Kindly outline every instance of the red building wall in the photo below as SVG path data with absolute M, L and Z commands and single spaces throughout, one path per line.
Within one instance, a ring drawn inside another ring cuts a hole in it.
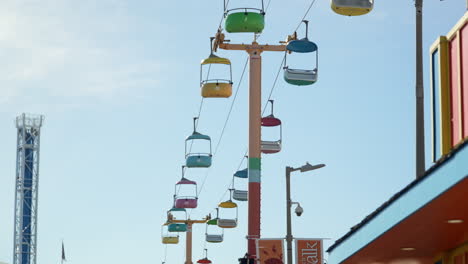
M 464 24 L 466 25 L 460 30 L 461 46 L 460 52 L 461 60 L 461 78 L 462 90 L 461 88 L 462 94 L 462 109 L 463 117 L 462 121 L 463 133 L 463 138 L 468 137 L 468 24 Z

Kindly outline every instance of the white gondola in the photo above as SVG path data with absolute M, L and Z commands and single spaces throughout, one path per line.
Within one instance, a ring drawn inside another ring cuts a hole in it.
M 233 199 L 239 201 L 247 201 L 248 199 L 248 191 L 244 190 L 239 190 L 235 189 L 233 192 Z
M 280 151 L 282 147 L 281 140 L 273 141 L 263 141 L 262 139 L 261 144 L 261 151 L 264 153 L 276 153 Z
M 217 227 L 219 218 L 217 217 L 206 222 L 206 229 L 205 238 L 206 242 L 213 243 L 219 243 L 223 242 L 224 233 L 224 229 L 219 227 Z M 214 228 L 221 229 L 217 232 L 213 231 Z M 217 210 L 218 212 L 218 208 L 216 208 Z
M 248 191 L 246 190 L 239 189 L 238 183 L 236 188 L 236 178 L 239 178 L 244 180 L 248 179 L 248 170 L 246 167 L 245 169 L 237 171 L 233 176 L 233 183 L 232 181 L 233 188 L 233 192 L 232 197 L 234 200 L 241 201 L 247 201 L 248 199 Z M 245 185 L 244 188 L 246 187 Z
M 219 219 L 218 222 L 218 226 L 222 227 L 223 228 L 233 228 L 237 227 L 237 219 Z
M 317 69 L 310 70 L 294 69 L 285 68 L 284 77 L 289 80 L 294 81 L 303 81 L 309 83 L 315 83 L 317 80 Z

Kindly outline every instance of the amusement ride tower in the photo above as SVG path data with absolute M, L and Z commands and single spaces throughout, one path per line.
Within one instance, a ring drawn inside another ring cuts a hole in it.
M 38 190 L 39 164 L 40 136 L 40 129 L 43 123 L 44 117 L 40 115 L 34 115 L 22 114 L 16 118 L 17 138 L 17 152 L 16 173 L 15 196 L 14 237 L 13 264 L 36 264 L 37 226 Z

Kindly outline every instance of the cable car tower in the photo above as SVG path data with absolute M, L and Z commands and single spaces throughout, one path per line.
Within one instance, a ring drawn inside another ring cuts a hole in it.
M 261 207 L 261 107 L 262 60 L 261 53 L 270 51 L 279 52 L 286 52 L 288 42 L 297 39 L 296 34 L 288 36 L 286 41 L 280 41 L 281 45 L 259 44 L 257 41 L 257 34 L 261 33 L 264 28 L 264 18 L 265 14 L 263 6 L 263 1 L 261 1 L 262 5 L 261 9 L 257 8 L 240 8 L 228 9 L 225 2 L 224 10 L 225 12 L 225 28 L 228 33 L 253 33 L 254 39 L 251 44 L 231 44 L 229 40 L 226 40 L 221 28 L 217 31 L 213 45 L 213 50 L 215 53 L 219 49 L 241 51 L 247 52 L 249 56 L 249 104 L 248 102 L 249 114 L 248 165 L 248 219 L 247 252 L 249 258 L 255 261 L 256 257 L 256 246 L 255 241 L 261 237 L 260 230 L 261 221 L 260 217 Z
M 13 264 L 36 264 L 37 234 L 38 183 L 39 173 L 40 129 L 44 120 L 44 116 L 40 115 L 30 115 L 24 113 L 16 118 L 17 138 L 17 155 L 16 176 L 15 199 L 14 241 Z
M 204 224 L 210 220 L 211 220 L 211 216 L 209 215 L 204 218 L 205 219 L 195 220 L 189 218 L 187 219 L 179 219 L 174 218 L 174 217 L 170 210 L 167 215 L 167 219 L 166 223 L 169 224 L 184 224 L 186 227 L 185 234 L 186 232 L 186 246 L 185 259 L 186 257 L 184 264 L 193 264 L 192 257 L 192 228 L 193 224 Z

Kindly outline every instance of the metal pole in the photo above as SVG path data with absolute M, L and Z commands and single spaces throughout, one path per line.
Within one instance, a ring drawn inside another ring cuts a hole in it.
M 422 43 L 422 5 L 423 0 L 415 0 L 416 16 L 416 178 L 420 177 L 424 174 L 425 170 L 425 162 L 424 129 L 424 107 L 423 70 Z
M 193 264 L 192 259 L 192 222 L 187 222 L 186 241 L 186 259 L 185 264 Z
M 287 264 L 292 264 L 292 235 L 291 216 L 291 207 L 290 186 L 290 174 L 293 169 L 290 167 L 286 167 L 286 212 L 287 232 L 286 238 L 287 246 Z
M 249 178 L 248 201 L 248 227 L 247 244 L 249 258 L 256 259 L 256 239 L 260 239 L 260 221 L 261 199 L 261 141 L 261 54 L 261 50 L 255 48 L 258 43 L 254 42 L 251 44 L 255 47 L 247 51 L 250 57 L 249 62 L 250 64 L 249 75 L 249 147 L 248 172 Z

